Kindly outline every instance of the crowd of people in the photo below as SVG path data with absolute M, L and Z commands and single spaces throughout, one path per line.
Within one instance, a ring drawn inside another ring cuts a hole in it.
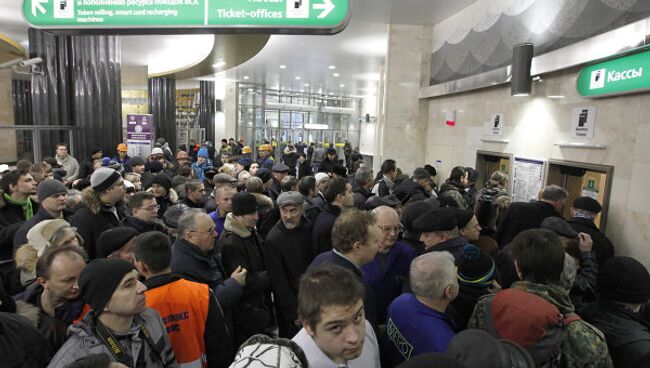
M 215 147 L 209 142 L 181 145 L 176 153 L 160 138 L 148 157 L 129 156 L 127 144 L 117 144 L 113 158 L 97 147 L 79 164 L 63 142 L 57 145 L 55 155 L 35 164 L 24 160 L 0 175 L 0 367 L 311 367 L 315 368 L 444 367 L 650 367 L 650 274 L 639 260 L 616 255 L 614 245 L 595 225 L 603 206 L 591 197 L 577 197 L 569 204 L 567 189 L 554 185 L 546 186 L 532 202 L 511 202 L 506 173 L 490 172 L 484 184 L 477 169 L 457 165 L 443 183 L 438 183 L 436 168 L 425 164 L 405 175 L 395 160 L 385 160 L 377 174 L 348 142 L 340 149 L 316 143 L 259 144 L 256 158 L 250 145 L 230 139 Z M 571 218 L 563 218 L 565 206 L 570 206 Z

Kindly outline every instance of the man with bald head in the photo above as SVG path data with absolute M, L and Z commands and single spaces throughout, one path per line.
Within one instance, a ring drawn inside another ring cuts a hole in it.
M 379 206 L 372 211 L 376 219 L 376 225 L 380 231 L 380 238 L 378 244 L 378 251 L 373 261 L 362 266 L 364 282 L 373 289 L 376 297 L 378 319 L 381 323 L 386 320 L 386 312 L 389 305 L 395 298 L 401 294 L 403 284 L 408 277 L 410 264 L 416 254 L 412 248 L 398 240 L 399 235 L 402 229 L 397 211 L 389 206 Z

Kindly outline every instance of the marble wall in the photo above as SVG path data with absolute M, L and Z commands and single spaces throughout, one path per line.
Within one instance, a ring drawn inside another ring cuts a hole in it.
M 7 69 L 3 70 L 0 70 L 0 124 L 5 125 L 14 125 L 15 123 L 13 109 L 12 84 L 12 73 L 11 69 Z M 13 131 L 7 130 L 0 130 L 0 163 L 7 163 L 17 161 L 17 146 L 16 135 Z
M 570 69 L 557 74 L 543 76 L 543 81 L 534 83 L 532 96 L 528 97 L 511 97 L 509 86 L 501 86 L 473 92 L 428 100 L 428 122 L 419 129 L 424 129 L 426 138 L 426 152 L 419 157 L 412 155 L 416 161 L 432 163 L 438 160 L 442 161 L 438 178 L 442 180 L 447 177 L 454 165 L 474 166 L 477 150 L 504 152 L 531 158 L 546 159 L 558 159 L 615 166 L 606 233 L 615 243 L 618 254 L 634 256 L 650 268 L 650 197 L 647 188 L 650 177 L 650 122 L 647 118 L 650 114 L 650 93 L 599 99 L 584 99 L 578 95 L 575 87 L 578 69 Z M 571 138 L 570 131 L 573 108 L 596 107 L 594 136 L 591 140 Z M 505 122 L 503 137 L 508 143 L 485 142 L 480 139 L 488 137 L 490 115 L 503 112 Z M 555 143 L 576 142 L 606 145 L 607 149 L 559 148 Z M 456 127 L 445 125 L 445 116 L 450 111 L 456 111 Z M 405 146 L 420 144 L 420 139 L 409 139 Z M 560 99 L 548 99 L 547 95 L 565 95 Z
M 382 114 L 379 114 L 377 144 L 374 162 L 380 165 L 383 160 L 390 158 L 395 159 L 404 173 L 410 174 L 421 163 L 425 153 L 428 103 L 418 100 L 420 86 L 428 83 L 429 54 L 432 36 L 431 26 L 405 25 L 394 25 L 389 25 L 389 41 L 385 72 Z

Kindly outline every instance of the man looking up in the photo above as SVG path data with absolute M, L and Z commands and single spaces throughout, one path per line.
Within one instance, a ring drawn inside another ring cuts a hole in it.
M 172 346 L 179 364 L 188 366 L 201 364 L 201 366 L 227 368 L 234 357 L 232 343 L 226 326 L 225 319 L 216 297 L 206 284 L 189 281 L 172 274 L 170 264 L 172 255 L 170 239 L 160 232 L 153 231 L 142 234 L 136 238 L 134 248 L 134 258 L 136 267 L 145 280 L 147 306 L 156 310 L 162 317 Z
M 55 368 L 66 367 L 78 359 L 93 354 L 100 353 L 108 355 L 112 361 L 121 363 L 129 367 L 179 367 L 160 316 L 152 309 L 146 308 L 145 287 L 138 279 L 138 274 L 133 265 L 127 261 L 116 259 L 95 259 L 79 275 L 79 286 L 85 302 L 90 305 L 91 309 L 80 323 L 71 326 L 69 338 L 53 358 L 48 367 Z
M 325 368 L 338 367 L 357 368 L 380 367 L 378 343 L 373 329 L 365 317 L 363 297 L 364 293 L 363 285 L 353 273 L 346 269 L 335 265 L 323 265 L 307 272 L 302 278 L 300 283 L 298 305 L 298 315 L 304 326 L 293 339 L 303 350 L 311 368 Z

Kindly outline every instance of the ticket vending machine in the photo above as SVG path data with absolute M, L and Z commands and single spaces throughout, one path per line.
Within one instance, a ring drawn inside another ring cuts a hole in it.
M 510 182 L 507 189 L 510 193 L 512 187 L 510 184 L 512 179 L 511 170 L 512 154 L 499 152 L 486 151 L 478 150 L 477 153 L 475 168 L 479 173 L 479 178 L 476 184 L 476 188 L 480 189 L 484 187 L 484 183 L 488 180 L 491 174 L 496 171 L 500 171 L 507 174 Z
M 599 216 L 594 221 L 601 231 L 605 230 L 610 195 L 613 178 L 614 167 L 610 166 L 550 159 L 547 166 L 546 185 L 556 184 L 566 188 L 569 193 L 569 197 L 566 203 L 563 215 L 564 218 L 571 218 L 570 207 L 576 197 L 583 196 L 588 196 L 594 198 L 602 205 L 603 209 Z

